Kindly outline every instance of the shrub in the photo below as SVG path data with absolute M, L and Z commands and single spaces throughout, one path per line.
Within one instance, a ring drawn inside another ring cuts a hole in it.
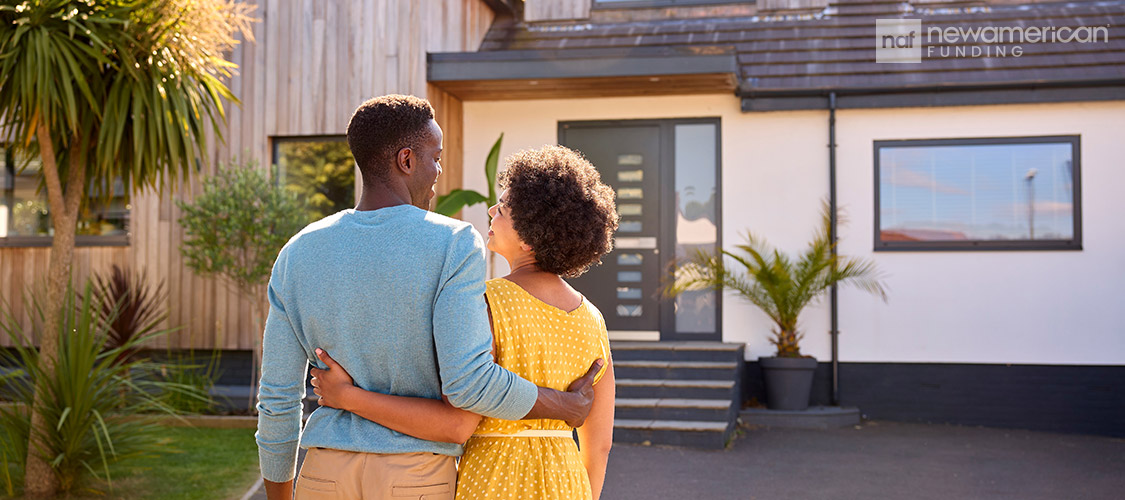
M 110 326 L 121 307 L 118 303 L 108 317 L 104 316 L 92 283 L 87 283 L 83 294 L 71 288 L 66 291 L 61 327 L 55 332 L 42 331 L 45 304 L 41 298 L 33 296 L 31 301 L 36 331 L 29 335 L 22 331 L 8 307 L 0 311 L 0 329 L 10 337 L 14 348 L 0 352 L 4 365 L 20 368 L 4 377 L 17 404 L 0 407 L 0 463 L 8 495 L 14 495 L 17 486 L 10 472 L 22 470 L 28 449 L 31 407 L 43 414 L 49 424 L 39 437 L 40 449 L 30 450 L 46 461 L 56 473 L 63 491 L 71 491 L 82 476 L 89 474 L 112 483 L 108 466 L 112 462 L 159 451 L 154 413 L 174 414 L 173 410 L 161 401 L 160 395 L 170 390 L 191 391 L 158 379 L 159 366 L 148 361 L 125 356 L 143 343 L 164 334 L 167 330 L 154 330 L 125 340 L 117 347 L 105 349 L 112 331 Z M 43 370 L 32 338 L 43 338 L 49 334 L 57 337 L 59 348 L 53 372 Z

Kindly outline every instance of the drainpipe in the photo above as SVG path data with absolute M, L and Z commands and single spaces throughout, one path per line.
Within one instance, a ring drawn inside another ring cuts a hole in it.
M 829 103 L 829 179 L 830 183 L 829 196 L 829 219 L 830 245 L 831 258 L 835 258 L 837 254 L 836 244 L 837 240 L 836 180 L 836 142 L 835 138 L 836 126 L 836 92 L 829 92 Z M 839 392 L 838 327 L 838 288 L 834 283 L 830 288 L 830 306 L 831 324 L 830 328 L 831 344 L 831 381 L 832 389 L 831 404 L 839 407 Z

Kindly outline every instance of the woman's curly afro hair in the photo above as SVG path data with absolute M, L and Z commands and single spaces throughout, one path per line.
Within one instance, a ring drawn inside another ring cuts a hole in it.
M 597 169 L 578 152 L 562 146 L 545 146 L 539 149 L 521 151 L 507 158 L 507 169 L 501 177 L 501 187 L 508 190 L 505 206 L 509 206 L 514 229 L 522 241 L 532 247 L 539 269 L 567 277 L 579 277 L 613 248 L 613 239 L 618 223 L 613 189 L 602 183 Z

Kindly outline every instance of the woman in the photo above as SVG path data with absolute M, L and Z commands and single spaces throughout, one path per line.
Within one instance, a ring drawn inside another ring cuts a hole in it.
M 600 312 L 562 279 L 581 275 L 610 251 L 617 220 L 612 189 L 601 182 L 597 170 L 576 151 L 559 146 L 546 146 L 540 149 L 523 151 L 508 158 L 499 202 L 488 210 L 492 219 L 486 247 L 507 259 L 511 274 L 487 282 L 486 296 L 494 337 L 493 352 L 498 364 L 541 386 L 564 390 L 599 357 L 607 362 L 595 381 L 593 406 L 585 423 L 577 429 L 581 450 L 575 445 L 570 428 L 562 421 L 544 420 L 507 421 L 482 417 L 444 404 L 435 411 L 433 401 L 367 392 L 354 387 L 346 372 L 313 370 L 315 390 L 323 405 L 347 410 L 400 432 L 424 439 L 465 443 L 465 452 L 460 462 L 456 495 L 458 500 L 536 498 L 567 500 L 600 498 L 612 436 L 615 389 L 606 328 Z M 414 411 L 425 411 L 425 418 L 402 418 Z

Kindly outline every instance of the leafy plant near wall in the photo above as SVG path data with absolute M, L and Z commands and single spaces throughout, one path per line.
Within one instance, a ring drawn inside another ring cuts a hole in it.
M 780 358 L 803 358 L 799 343 L 803 336 L 797 328 L 799 316 L 805 307 L 823 294 L 834 284 L 850 284 L 886 300 L 886 291 L 874 262 L 868 259 L 852 258 L 832 254 L 833 243 L 830 238 L 830 214 L 828 206 L 825 202 L 822 207 L 821 223 L 805 251 L 795 256 L 789 256 L 773 248 L 750 232 L 746 233 L 746 243 L 735 247 L 738 253 L 726 250 L 716 253 L 700 251 L 675 268 L 673 280 L 664 290 L 667 295 L 674 296 L 688 290 L 713 289 L 717 290 L 730 289 L 762 310 L 776 324 L 770 341 L 777 349 L 776 356 Z
M 100 307 L 101 318 L 109 325 L 109 334 L 106 340 L 105 349 L 117 349 L 127 344 L 131 339 L 143 336 L 155 330 L 161 321 L 168 317 L 167 311 L 161 309 L 161 305 L 167 300 L 168 294 L 163 281 L 158 282 L 155 287 L 150 285 L 146 272 L 142 271 L 135 273 L 128 269 L 120 267 L 114 264 L 109 271 L 95 275 L 93 279 L 95 297 Z M 121 352 L 127 358 L 135 355 L 138 349 L 130 349 Z
M 243 296 L 251 297 L 252 313 L 255 321 L 254 370 L 250 384 L 256 385 L 261 352 L 261 338 L 265 315 L 268 311 L 265 289 L 276 257 L 286 242 L 305 225 L 306 209 L 293 193 L 275 182 L 252 161 L 243 163 L 233 159 L 215 175 L 204 180 L 203 192 L 190 202 L 177 201 L 183 214 L 179 221 L 187 236 L 179 249 L 188 267 L 200 274 L 222 277 L 234 285 Z
M 500 149 L 504 134 L 501 134 L 490 150 L 485 162 L 485 175 L 488 186 L 488 192 L 487 196 L 476 191 L 461 189 L 456 189 L 447 194 L 437 197 L 434 212 L 451 217 L 467 207 L 482 203 L 486 203 L 489 208 L 497 203 L 496 182 Z
M 213 349 L 208 360 L 204 363 L 197 358 L 195 349 L 186 352 L 168 353 L 168 362 L 162 370 L 162 379 L 171 384 L 163 395 L 163 402 L 178 413 L 191 414 L 203 414 L 211 412 L 215 406 L 215 399 L 211 392 L 222 373 L 219 367 L 222 355 L 220 349 Z
M 0 312 L 0 328 L 11 340 L 13 348 L 0 351 L 0 360 L 4 365 L 19 368 L 3 377 L 6 388 L 17 404 L 0 406 L 0 472 L 7 495 L 15 495 L 19 483 L 11 473 L 22 471 L 29 449 L 29 436 L 37 434 L 31 454 L 50 465 L 62 491 L 71 491 L 82 477 L 89 474 L 112 483 L 109 464 L 122 459 L 159 452 L 159 436 L 153 413 L 175 414 L 160 400 L 160 394 L 175 388 L 158 378 L 159 364 L 126 356 L 144 343 L 166 334 L 168 330 L 152 330 L 124 340 L 115 347 L 107 349 L 118 307 L 106 317 L 93 285 L 88 282 L 82 294 L 69 287 L 64 296 L 62 323 L 53 331 L 45 330 L 44 300 L 36 295 L 31 298 L 35 331 L 27 336 L 7 305 Z M 32 339 L 54 336 L 60 346 L 52 370 L 44 369 L 41 356 Z M 31 413 L 33 409 L 45 418 L 49 425 L 32 430 Z

